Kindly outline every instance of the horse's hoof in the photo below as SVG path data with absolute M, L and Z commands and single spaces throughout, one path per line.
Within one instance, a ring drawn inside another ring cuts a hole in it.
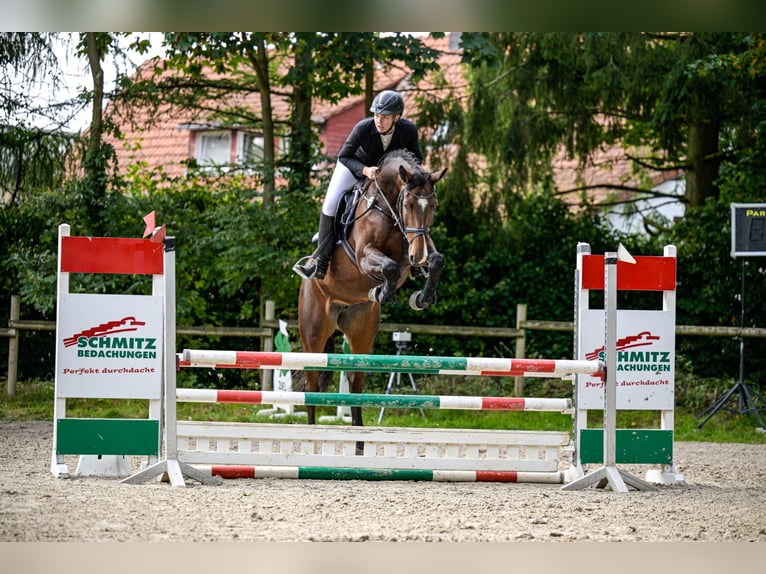
M 412 294 L 409 299 L 409 304 L 412 309 L 418 311 L 424 310 L 428 306 L 426 305 L 422 306 L 418 304 L 418 297 L 423 294 L 421 290 Z

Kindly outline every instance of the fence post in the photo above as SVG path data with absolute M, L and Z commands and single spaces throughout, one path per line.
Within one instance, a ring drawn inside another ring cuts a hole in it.
M 515 358 L 525 358 L 525 344 L 526 336 L 525 331 L 522 331 L 522 335 L 516 338 L 515 343 Z M 527 320 L 527 304 L 517 304 L 516 313 L 516 328 L 521 330 L 521 324 Z M 520 377 L 514 377 L 514 396 L 519 397 L 524 397 L 524 377 L 518 376 Z
M 268 391 L 273 390 L 273 370 L 266 370 L 261 373 L 262 381 L 262 390 Z M 264 303 L 264 316 L 266 321 L 273 321 L 275 318 L 275 301 L 266 299 Z M 272 329 L 272 336 L 265 337 L 262 339 L 263 351 L 270 352 L 274 350 L 273 331 Z
M 8 397 L 14 397 L 16 390 L 18 362 L 19 332 L 17 329 L 15 335 L 9 338 L 8 351 L 7 393 Z M 20 299 L 18 295 L 11 295 L 10 321 L 13 322 L 20 320 Z

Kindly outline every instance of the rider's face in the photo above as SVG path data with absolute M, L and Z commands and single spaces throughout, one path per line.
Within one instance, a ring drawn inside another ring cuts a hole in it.
M 400 117 L 397 115 L 386 115 L 374 114 L 374 121 L 376 128 L 380 133 L 384 133 L 389 131 L 394 123 Z

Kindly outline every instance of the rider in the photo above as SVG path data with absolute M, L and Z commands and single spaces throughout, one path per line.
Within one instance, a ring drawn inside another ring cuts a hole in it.
M 365 118 L 356 124 L 339 152 L 337 161 L 320 214 L 317 248 L 311 256 L 304 257 L 293 266 L 293 270 L 304 279 L 321 279 L 325 277 L 332 252 L 336 243 L 334 219 L 338 204 L 343 194 L 365 177 L 373 179 L 378 169 L 378 163 L 385 153 L 399 149 L 406 149 L 413 153 L 420 163 L 423 158 L 419 143 L 417 128 L 413 122 L 401 117 L 404 109 L 404 102 L 401 94 L 391 90 L 383 90 L 374 99 L 369 111 L 375 115 Z

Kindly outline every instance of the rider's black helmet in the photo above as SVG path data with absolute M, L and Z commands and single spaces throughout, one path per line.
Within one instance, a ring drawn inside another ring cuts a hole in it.
M 383 90 L 374 99 L 370 108 L 370 112 L 380 115 L 402 115 L 404 108 L 404 102 L 402 96 L 397 92 L 390 90 Z

